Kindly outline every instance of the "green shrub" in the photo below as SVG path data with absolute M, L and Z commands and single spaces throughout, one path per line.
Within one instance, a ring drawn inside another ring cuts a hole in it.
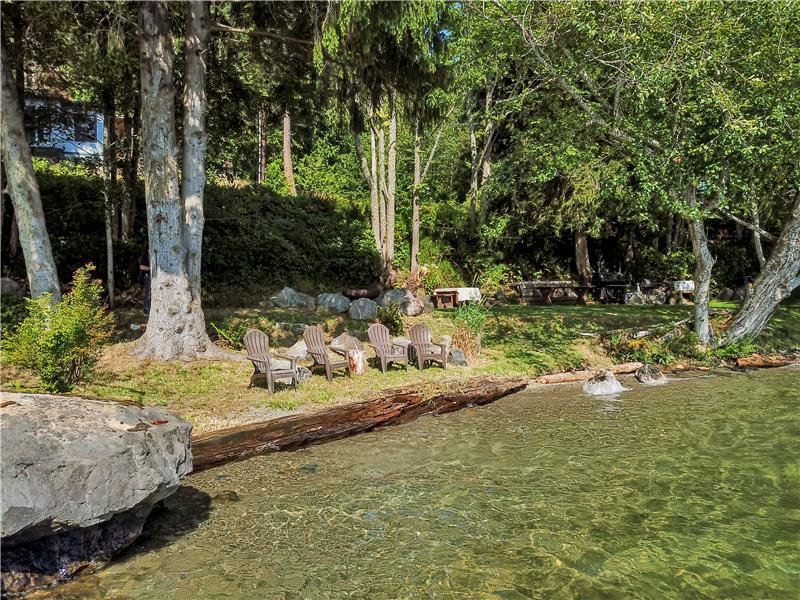
M 241 318 L 237 317 L 227 317 L 222 323 L 218 325 L 212 322 L 210 326 L 216 334 L 218 339 L 222 341 L 230 348 L 236 350 L 240 350 L 244 348 L 243 340 L 245 335 L 249 329 L 258 329 L 263 331 L 269 335 L 272 331 L 275 325 L 273 321 L 264 317 Z
M 718 358 L 725 360 L 734 360 L 755 354 L 758 350 L 758 347 L 751 338 L 746 338 L 736 342 L 714 350 L 713 355 Z
M 398 307 L 392 302 L 389 306 L 383 307 L 379 307 L 378 312 L 378 321 L 388 328 L 391 335 L 399 335 L 403 333 L 404 324 L 402 315 Z
M 4 296 L 0 302 L 0 338 L 5 338 L 9 335 L 14 333 L 27 315 L 28 311 L 25 297 L 11 296 Z
M 486 307 L 478 303 L 470 303 L 461 305 L 454 310 L 453 319 L 455 326 L 453 338 L 454 345 L 462 349 L 468 357 L 473 357 L 480 354 L 481 344 L 481 337 L 485 323 L 490 313 Z
M 36 372 L 47 390 L 57 392 L 69 391 L 89 372 L 99 357 L 103 346 L 109 342 L 113 333 L 114 319 L 101 302 L 102 288 L 100 282 L 90 279 L 94 266 L 90 264 L 75 271 L 72 290 L 63 296 L 60 302 L 52 305 L 49 293 L 27 301 L 28 314 L 15 332 L 5 340 L 4 348 L 8 362 Z

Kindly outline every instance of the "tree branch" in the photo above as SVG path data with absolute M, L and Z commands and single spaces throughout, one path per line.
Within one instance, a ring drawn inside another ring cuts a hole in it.
M 738 217 L 726 210 L 716 206 L 716 211 L 723 216 L 732 220 L 738 224 L 750 230 L 758 233 L 763 237 L 773 242 L 776 241 L 777 237 L 767 231 L 756 225 Z
M 217 23 L 210 27 L 210 32 L 215 33 L 219 32 L 226 33 L 237 33 L 257 37 L 266 37 L 276 39 L 281 41 L 314 47 L 314 42 L 284 35 L 274 30 L 249 30 L 241 28 L 237 28 Z

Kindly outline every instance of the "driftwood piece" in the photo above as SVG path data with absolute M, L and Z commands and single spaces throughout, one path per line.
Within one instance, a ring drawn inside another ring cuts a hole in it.
M 526 387 L 526 380 L 519 378 L 478 377 L 443 386 L 445 390 L 427 394 L 417 386 L 385 391 L 362 402 L 338 406 L 317 413 L 293 415 L 268 421 L 231 428 L 200 435 L 192 439 L 194 473 L 247 457 L 273 451 L 288 450 L 345 437 L 381 427 L 397 425 L 411 421 L 424 414 L 441 414 L 454 411 L 469 405 L 480 405 L 490 403 Z
M 738 368 L 765 368 L 789 366 L 798 362 L 797 358 L 786 357 L 782 356 L 765 356 L 756 354 L 751 356 L 737 359 L 736 363 Z
M 542 376 L 532 381 L 537 383 L 546 384 L 564 383 L 586 381 L 605 371 L 611 371 L 614 375 L 632 373 L 643 366 L 643 363 L 635 362 L 616 365 L 606 369 L 601 369 L 574 371 Z

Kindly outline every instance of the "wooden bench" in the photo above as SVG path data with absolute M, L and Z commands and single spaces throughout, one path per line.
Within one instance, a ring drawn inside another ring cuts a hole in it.
M 541 280 L 539 281 L 526 281 L 517 283 L 512 285 L 518 292 L 522 301 L 528 304 L 534 303 L 540 295 L 546 305 L 552 305 L 552 299 L 553 293 L 557 290 L 572 290 L 576 295 L 576 303 L 580 305 L 586 305 L 586 294 L 592 287 L 570 280 Z

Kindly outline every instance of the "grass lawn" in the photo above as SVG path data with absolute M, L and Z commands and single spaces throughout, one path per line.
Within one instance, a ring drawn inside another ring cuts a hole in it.
M 691 315 L 691 306 L 572 305 L 532 306 L 508 305 L 493 308 L 484 328 L 481 356 L 467 367 L 427 368 L 422 372 L 397 366 L 385 375 L 371 365 L 365 375 L 348 378 L 339 371 L 331 384 L 319 373 L 295 391 L 281 385 L 272 398 L 263 387 L 246 388 L 252 369 L 250 362 L 224 361 L 198 361 L 191 363 L 162 363 L 139 360 L 130 356 L 137 333 L 130 331 L 130 324 L 146 322 L 138 311 L 127 309 L 117 311 L 117 332 L 119 341 L 106 349 L 102 358 L 89 378 L 75 388 L 74 393 L 83 396 L 137 400 L 148 405 L 162 406 L 194 422 L 197 432 L 271 418 L 297 410 L 311 411 L 334 404 L 356 401 L 380 389 L 409 385 L 436 386 L 449 379 L 485 374 L 533 376 L 583 367 L 607 366 L 614 362 L 595 336 L 587 335 L 620 329 L 641 329 L 677 321 Z M 206 310 L 207 323 L 220 323 L 226 318 L 261 319 L 271 324 L 272 347 L 288 347 L 301 337 L 298 333 L 304 324 L 319 324 L 332 336 L 347 330 L 365 341 L 368 324 L 313 312 L 265 308 Z M 800 306 L 781 306 L 758 342 L 766 350 L 800 350 Z M 40 391 L 36 377 L 7 365 L 2 365 L 2 388 L 7 391 Z M 428 322 L 436 336 L 454 333 L 453 311 L 440 310 L 424 316 L 405 319 L 406 330 L 415 322 Z M 735 305 L 728 303 L 713 307 L 735 309 Z

